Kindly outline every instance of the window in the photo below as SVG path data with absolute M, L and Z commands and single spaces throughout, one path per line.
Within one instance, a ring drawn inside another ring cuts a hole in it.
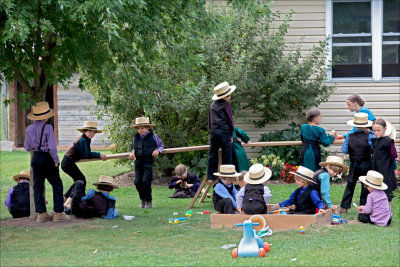
M 355 78 L 379 80 L 386 77 L 400 77 L 400 55 L 399 51 L 400 39 L 400 0 L 326 0 L 326 30 L 327 36 L 330 36 L 329 42 L 331 50 L 327 60 L 332 63 L 332 69 L 328 74 L 328 79 L 335 78 Z

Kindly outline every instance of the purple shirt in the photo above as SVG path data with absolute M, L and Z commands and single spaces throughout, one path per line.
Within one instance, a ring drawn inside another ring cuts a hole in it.
M 42 119 L 37 121 L 34 121 L 32 125 L 29 125 L 26 129 L 26 135 L 25 140 L 24 147 L 26 151 L 39 151 L 39 146 L 42 128 L 45 123 Z M 50 124 L 46 124 L 45 129 L 44 127 L 42 142 L 41 147 L 41 151 L 45 152 L 49 152 L 55 163 L 58 164 L 59 162 L 59 158 L 57 152 L 57 147 L 56 143 L 55 136 L 52 126 Z
M 9 191 L 5 201 L 5 207 L 6 205 L 9 209 L 10 208 L 14 206 L 14 203 L 12 201 L 12 196 L 14 192 L 14 187 L 11 187 L 11 189 Z M 27 181 L 22 181 L 19 183 L 30 183 Z
M 389 220 L 392 216 L 391 208 L 390 207 L 387 196 L 385 192 L 381 190 L 373 189 L 373 191 L 368 194 L 367 199 L 366 205 L 363 208 L 363 213 L 366 214 L 370 214 L 370 216 L 371 222 L 375 223 L 377 225 L 382 226 L 386 226 Z
M 237 208 L 242 208 L 243 200 L 245 192 L 245 187 L 244 185 L 239 191 L 236 196 Z M 266 186 L 264 186 L 264 190 L 263 197 L 266 205 L 267 204 L 268 204 L 270 199 L 272 195 L 270 189 Z
M 158 134 L 153 133 L 153 138 L 156 144 L 156 150 L 160 152 L 161 153 L 162 153 L 164 149 L 164 145 L 160 138 L 156 135 Z M 149 130 L 148 132 L 143 135 L 140 135 L 141 140 L 142 139 L 147 136 L 150 132 Z M 134 146 L 134 138 L 133 140 L 133 148 Z M 134 149 L 131 151 L 134 152 Z

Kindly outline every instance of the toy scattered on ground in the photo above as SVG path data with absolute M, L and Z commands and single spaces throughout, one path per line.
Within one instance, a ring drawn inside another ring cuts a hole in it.
M 187 218 L 181 217 L 179 218 L 177 218 L 173 219 L 175 218 L 170 218 L 169 220 L 169 224 L 177 224 L 182 223 L 187 221 Z
M 272 231 L 269 226 L 266 226 L 266 227 L 260 230 L 257 235 L 262 238 L 263 237 L 267 236 L 271 236 L 272 235 Z
M 304 227 L 302 226 L 299 227 L 299 232 L 300 234 L 304 234 Z
M 348 222 L 347 219 L 341 219 L 341 216 L 336 214 L 332 214 L 331 223 L 332 224 L 334 225 L 347 223 Z
M 236 224 L 237 227 L 243 226 L 243 236 L 237 248 L 233 249 L 232 254 L 232 258 L 243 257 L 264 257 L 266 252 L 270 252 L 270 246 L 267 242 L 263 242 L 263 241 L 258 235 L 257 237 L 256 230 L 252 228 L 260 223 L 254 223 L 250 220 L 246 220 L 241 224 Z
M 196 214 L 210 214 L 210 211 L 206 210 L 202 212 L 196 212 Z
M 260 224 L 253 228 L 258 231 L 259 231 L 264 228 L 266 227 L 266 223 L 265 218 L 261 215 L 255 214 L 257 215 L 253 215 L 248 219 L 254 223 L 258 223 Z
M 192 217 L 192 210 L 190 210 L 186 212 L 185 215 L 186 216 L 190 217 L 191 215 Z

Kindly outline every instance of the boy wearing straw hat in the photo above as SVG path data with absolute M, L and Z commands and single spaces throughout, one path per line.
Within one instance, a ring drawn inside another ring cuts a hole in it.
M 392 214 L 390 206 L 388 200 L 387 196 L 384 191 L 387 189 L 387 185 L 383 181 L 383 175 L 378 172 L 370 170 L 366 176 L 360 176 L 359 179 L 364 185 L 370 193 L 368 194 L 367 199 L 366 205 L 357 207 L 358 213 L 359 211 L 358 220 L 363 223 L 368 223 L 375 224 L 381 226 L 386 226 L 390 225 L 391 221 Z
M 75 140 L 70 148 L 66 152 L 63 158 L 61 165 L 62 170 L 70 176 L 71 176 L 74 182 L 81 180 L 86 186 L 86 181 L 85 177 L 76 164 L 77 160 L 84 159 L 101 158 L 102 160 L 106 160 L 106 155 L 98 152 L 92 152 L 90 146 L 91 140 L 97 133 L 101 133 L 103 131 L 97 129 L 97 122 L 93 121 L 84 121 L 83 127 L 76 129 L 83 134 Z M 68 195 L 70 195 L 72 189 L 72 185 L 64 195 L 64 200 L 66 200 Z
M 215 210 L 221 213 L 226 214 L 235 214 L 237 206 L 236 201 L 237 190 L 236 189 L 232 182 L 235 178 L 240 176 L 240 173 L 236 173 L 235 166 L 233 165 L 220 165 L 220 171 L 212 174 L 219 177 L 218 182 L 214 186 L 213 198 L 213 202 Z
M 73 184 L 71 192 L 65 204 L 68 212 L 78 217 L 90 218 L 97 217 L 102 217 L 105 219 L 114 219 L 118 214 L 118 210 L 115 209 L 116 200 L 114 196 L 110 196 L 110 192 L 119 187 L 114 184 L 114 178 L 110 176 L 105 176 L 103 175 L 99 177 L 99 182 L 92 184 L 97 187 L 98 191 L 90 189 L 85 196 L 85 184 L 80 179 Z
M 30 205 L 29 192 L 30 174 L 29 170 L 24 170 L 19 173 L 13 176 L 14 181 L 18 183 L 9 190 L 5 203 L 5 206 L 7 206 L 10 213 L 14 218 L 26 217 L 30 216 Z
M 251 214 L 267 214 L 267 205 L 272 195 L 270 189 L 266 186 L 262 185 L 271 177 L 272 173 L 270 169 L 265 167 L 261 164 L 255 164 L 250 167 L 248 172 L 244 176 L 244 182 L 248 184 L 241 188 L 236 196 L 237 208 L 240 213 Z
M 209 119 L 208 123 L 209 125 L 210 139 L 209 141 L 210 145 L 208 155 L 208 180 L 216 180 L 217 178 L 214 174 L 218 169 L 218 161 L 219 163 L 218 152 L 220 147 L 222 150 L 222 164 L 232 164 L 232 149 L 231 144 L 233 141 L 233 136 L 234 126 L 231 106 L 229 102 L 232 94 L 235 90 L 237 86 L 227 84 L 229 82 L 224 82 L 214 87 L 214 95 L 211 100 L 214 100 L 210 106 L 209 113 Z
M 347 171 L 349 167 L 344 164 L 344 159 L 340 157 L 336 156 L 328 156 L 325 162 L 321 162 L 319 164 L 322 168 L 315 172 L 312 180 L 316 183 L 314 187 L 316 189 L 325 205 L 325 208 L 328 209 L 332 208 L 332 210 L 337 210 L 337 205 L 332 205 L 331 201 L 330 188 L 330 183 L 331 177 Z
M 314 172 L 302 166 L 299 166 L 296 172 L 289 172 L 295 175 L 295 181 L 299 188 L 294 191 L 290 196 L 290 198 L 275 205 L 274 208 L 277 209 L 280 207 L 285 207 L 295 205 L 295 209 L 290 211 L 290 213 L 305 214 L 315 214 L 317 208 L 317 211 L 324 212 L 324 204 L 320 198 L 318 193 L 310 183 L 316 184 L 313 181 Z
M 38 213 L 37 222 L 40 223 L 51 220 L 54 222 L 68 221 L 71 219 L 64 213 L 63 200 L 63 186 L 59 171 L 59 159 L 57 153 L 57 149 L 54 131 L 51 125 L 46 123 L 54 114 L 54 110 L 50 108 L 48 102 L 37 102 L 32 108 L 32 112 L 27 115 L 28 119 L 33 121 L 33 124 L 27 127 L 24 148 L 28 151 L 33 151 L 33 156 L 31 160 L 31 165 L 33 172 L 33 184 L 35 208 L 37 213 Z M 45 201 L 43 193 L 44 191 L 44 184 L 46 177 L 53 189 L 54 214 L 53 219 L 46 211 Z
M 154 159 L 164 150 L 164 144 L 156 134 L 150 131 L 150 127 L 155 126 L 154 124 L 150 123 L 149 117 L 139 117 L 135 119 L 135 124 L 131 125 L 131 127 L 137 129 L 138 133 L 134 136 L 133 143 L 133 149 L 129 156 L 129 160 L 135 160 L 135 179 L 134 183 L 138 192 L 141 201 L 139 207 L 142 208 L 152 208 L 152 196 L 151 183 L 153 179 L 153 167 Z
M 346 136 L 341 149 L 344 154 L 349 154 L 350 161 L 350 165 L 348 179 L 341 203 L 341 209 L 340 213 L 346 213 L 351 206 L 353 196 L 358 177 L 366 175 L 368 171 L 372 169 L 371 161 L 372 147 L 372 139 L 375 138 L 374 133 L 366 128 L 372 126 L 373 122 L 368 120 L 368 114 L 362 112 L 354 114 L 354 119 L 347 122 L 348 125 L 356 127 L 355 131 Z M 364 205 L 369 191 L 362 186 L 360 197 L 360 205 Z

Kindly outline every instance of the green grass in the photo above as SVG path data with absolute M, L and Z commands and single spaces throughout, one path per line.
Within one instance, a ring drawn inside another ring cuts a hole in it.
M 232 259 L 231 249 L 225 250 L 219 248 L 225 244 L 237 244 L 242 236 L 242 229 L 209 229 L 209 215 L 196 215 L 195 211 L 213 210 L 210 199 L 201 204 L 197 203 L 188 224 L 176 225 L 168 225 L 168 219 L 177 211 L 181 217 L 186 211 L 191 199 L 168 199 L 172 192 L 165 187 L 153 187 L 154 208 L 150 210 L 138 209 L 139 200 L 136 188 L 124 187 L 111 192 L 117 198 L 117 207 L 121 214 L 136 215 L 132 221 L 126 221 L 120 216 L 113 220 L 95 219 L 86 223 L 54 228 L 29 228 L 1 226 L 1 266 L 27 265 L 54 266 L 153 266 L 157 265 L 180 266 L 184 265 L 203 266 L 263 266 L 267 265 L 292 266 L 396 266 L 400 263 L 399 200 L 393 201 L 394 213 L 392 226 L 380 227 L 372 225 L 352 224 L 324 227 L 311 227 L 306 229 L 304 235 L 300 235 L 297 229 L 287 231 L 275 232 L 266 240 L 274 245 L 266 258 L 246 258 Z M 29 166 L 29 154 L 25 152 L 1 152 L 1 201 L 3 204 L 8 190 L 13 184 L 12 175 Z M 87 176 L 89 188 L 95 188 L 90 184 L 96 181 L 101 174 L 114 175 L 127 170 L 125 168 L 113 167 L 111 162 L 95 162 L 91 163 L 81 163 L 80 167 Z M 295 185 L 270 185 L 273 203 L 287 198 L 294 189 Z M 332 190 L 333 203 L 339 203 L 344 190 L 343 185 L 333 185 Z M 61 171 L 61 175 L 66 188 L 72 183 L 72 179 Z M 11 217 L 2 203 L 0 218 L 4 219 Z M 349 219 L 356 219 L 356 211 L 352 208 L 349 214 L 343 217 Z M 50 187 L 48 184 L 46 194 L 51 201 Z M 358 185 L 354 199 L 358 199 L 360 189 Z M 297 261 L 291 262 L 295 257 Z

